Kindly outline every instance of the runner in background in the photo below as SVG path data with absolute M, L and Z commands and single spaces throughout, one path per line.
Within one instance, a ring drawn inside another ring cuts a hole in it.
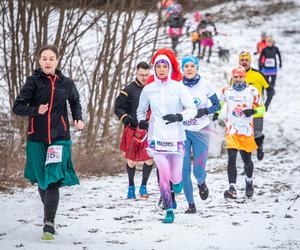
M 146 137 L 146 131 L 138 129 L 138 123 L 136 115 L 136 112 L 139 102 L 140 95 L 149 78 L 150 70 L 150 66 L 145 62 L 141 62 L 137 64 L 136 73 L 136 78 L 122 90 L 116 99 L 115 108 L 115 113 L 118 118 L 124 125 L 123 135 L 121 141 L 120 148 L 124 153 L 124 157 L 127 161 L 126 166 L 128 177 L 128 181 L 129 181 L 127 197 L 129 199 L 136 199 L 134 178 L 136 170 L 136 166 L 139 162 L 143 162 L 142 181 L 139 190 L 140 197 L 148 198 L 148 194 L 146 186 L 153 166 L 153 160 L 148 155 L 146 149 L 148 145 L 147 140 L 143 139 Z
M 183 121 L 187 139 L 185 141 L 185 154 L 183 164 L 183 187 L 185 196 L 189 206 L 185 213 L 190 214 L 196 213 L 196 208 L 193 195 L 193 187 L 191 177 L 192 168 L 193 170 L 193 175 L 197 181 L 197 185 L 199 190 L 199 194 L 202 200 L 206 200 L 209 194 L 209 191 L 205 181 L 206 177 L 206 163 L 208 156 L 209 137 L 210 131 L 209 125 L 210 121 L 208 115 L 218 111 L 220 108 L 220 104 L 217 96 L 211 85 L 207 82 L 198 74 L 199 66 L 199 60 L 193 56 L 187 56 L 182 59 L 182 69 L 184 73 L 183 82 L 185 87 L 193 97 L 193 99 L 198 111 L 196 117 Z M 193 153 L 193 167 L 191 165 L 191 149 Z
M 272 94 L 269 90 L 269 85 L 266 79 L 263 74 L 259 71 L 251 67 L 251 56 L 249 52 L 245 51 L 240 53 L 239 58 L 239 64 L 245 68 L 246 72 L 246 83 L 256 88 L 259 92 L 260 96 L 264 99 L 264 91 L 266 88 L 267 92 L 267 99 Z M 264 113 L 257 113 L 255 114 L 254 115 L 254 135 L 257 146 L 258 146 L 257 151 L 257 158 L 258 160 L 262 160 L 264 156 L 263 146 L 265 135 L 264 137 L 263 131 Z
M 232 74 L 232 84 L 223 88 L 219 99 L 221 103 L 227 102 L 226 123 L 226 143 L 228 155 L 228 164 L 227 168 L 229 185 L 229 189 L 224 192 L 224 198 L 237 199 L 236 184 L 237 175 L 236 162 L 237 152 L 239 151 L 243 161 L 246 175 L 245 178 L 245 193 L 247 197 L 251 197 L 254 193 L 253 184 L 253 171 L 254 167 L 251 158 L 251 154 L 257 147 L 254 137 L 254 132 L 253 115 L 259 113 L 264 113 L 265 110 L 262 98 L 256 88 L 247 84 L 245 80 L 246 72 L 242 66 L 233 69 Z
M 190 37 L 192 42 L 193 48 L 191 53 L 193 56 L 196 49 L 197 46 L 198 48 L 196 56 L 199 60 L 201 52 L 201 38 L 199 30 L 198 30 L 202 17 L 201 18 L 201 14 L 199 11 L 195 11 L 192 17 L 192 19 L 189 19 L 186 25 L 187 27 L 186 33 L 188 37 Z
M 204 59 L 205 55 L 206 48 L 209 47 L 208 55 L 207 60 L 208 64 L 210 62 L 210 58 L 212 53 L 212 48 L 214 44 L 213 39 L 213 35 L 217 35 L 217 30 L 211 14 L 210 13 L 206 13 L 205 16 L 205 18 L 200 22 L 198 30 L 200 31 L 201 41 L 202 50 L 201 59 Z
M 275 83 L 277 75 L 278 67 L 278 65 L 280 69 L 282 66 L 281 54 L 277 46 L 274 46 L 274 41 L 272 37 L 268 36 L 266 39 L 267 46 L 262 50 L 259 60 L 261 71 L 266 77 L 268 81 L 269 85 L 269 87 L 267 90 L 268 96 L 265 105 L 267 111 L 275 92 Z M 279 60 L 279 63 L 277 62 L 277 56 Z

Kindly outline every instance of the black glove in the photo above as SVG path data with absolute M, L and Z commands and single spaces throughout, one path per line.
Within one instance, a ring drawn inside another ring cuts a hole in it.
M 203 116 L 208 114 L 208 109 L 206 108 L 201 108 L 203 109 L 198 109 L 197 114 L 195 117 L 195 118 L 199 118 Z
M 282 68 L 282 64 L 280 64 L 279 67 Z
M 256 110 L 252 109 L 246 109 L 242 111 L 245 115 L 247 117 L 249 117 L 255 114 L 256 112 Z
M 213 121 L 217 120 L 219 115 L 219 113 L 214 113 L 212 120 Z
M 139 123 L 139 128 L 143 130 L 148 130 L 149 125 L 148 120 L 141 120 Z
M 136 128 L 138 126 L 138 122 L 136 118 L 132 117 L 131 115 L 128 115 L 122 119 L 122 123 L 126 126 L 131 126 L 129 127 Z
M 180 114 L 168 114 L 162 117 L 164 121 L 165 120 L 169 122 L 166 122 L 166 124 L 172 123 L 175 122 L 179 122 L 183 120 L 183 116 Z

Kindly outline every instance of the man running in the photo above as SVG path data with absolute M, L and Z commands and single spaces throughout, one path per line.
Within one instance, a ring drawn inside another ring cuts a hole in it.
M 259 71 L 251 67 L 251 56 L 249 52 L 241 52 L 239 56 L 239 64 L 245 68 L 246 72 L 246 83 L 256 88 L 259 92 L 260 96 L 264 97 L 264 89 L 268 90 L 267 91 L 267 99 L 272 94 L 269 90 L 269 85 L 263 74 Z M 253 115 L 254 121 L 254 133 L 255 141 L 258 147 L 257 150 L 257 158 L 258 160 L 262 160 L 264 156 L 263 145 L 264 138 L 263 129 L 263 118 L 264 114 L 262 113 L 258 113 Z
M 145 62 L 141 62 L 137 65 L 136 72 L 136 79 L 124 88 L 116 99 L 115 108 L 115 114 L 124 125 L 123 135 L 121 141 L 120 149 L 124 152 L 124 156 L 127 161 L 126 166 L 129 182 L 127 199 L 136 199 L 134 178 L 136 169 L 136 164 L 139 162 L 144 162 L 142 173 L 142 182 L 139 191 L 140 196 L 144 198 L 148 198 L 148 194 L 146 186 L 153 166 L 153 160 L 147 155 L 146 148 L 148 145 L 147 140 L 145 140 L 146 132 L 138 129 L 138 123 L 136 115 L 136 111 L 139 104 L 139 99 L 143 88 L 147 83 L 149 77 L 150 69 L 149 65 Z

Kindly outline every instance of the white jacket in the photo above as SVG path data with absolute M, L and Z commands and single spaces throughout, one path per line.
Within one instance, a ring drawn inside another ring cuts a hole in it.
M 182 122 L 176 122 L 166 125 L 167 121 L 162 118 L 164 115 L 181 113 L 183 116 L 183 120 L 187 120 L 196 116 L 197 110 L 193 102 L 193 98 L 184 85 L 180 82 L 175 81 L 171 79 L 171 69 L 169 72 L 168 80 L 163 82 L 156 77 L 154 69 L 154 76 L 155 82 L 152 83 L 143 88 L 140 96 L 139 105 L 137 111 L 137 115 L 138 121 L 145 120 L 149 106 L 151 110 L 148 133 L 148 140 L 162 141 L 169 142 L 183 141 L 186 139 L 184 127 Z M 160 55 L 156 59 L 156 61 L 162 58 L 169 61 L 168 57 Z

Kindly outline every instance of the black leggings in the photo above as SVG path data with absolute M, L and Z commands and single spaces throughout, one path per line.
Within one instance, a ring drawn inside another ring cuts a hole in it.
M 266 76 L 267 80 L 269 84 L 269 86 L 266 91 L 267 91 L 267 99 L 265 103 L 266 110 L 268 110 L 268 108 L 271 102 L 273 97 L 275 94 L 275 87 L 276 75 L 272 75 L 270 76 Z
M 198 46 L 198 54 L 196 55 L 200 56 L 201 52 L 201 45 L 200 41 L 195 41 L 197 42 L 193 42 L 193 46 L 192 55 L 196 49 L 196 46 Z
M 56 213 L 59 201 L 59 187 L 58 183 L 51 183 L 46 190 L 43 190 L 39 188 L 38 189 L 41 199 L 44 205 L 44 220 L 48 221 L 53 223 L 55 218 Z
M 230 148 L 231 149 L 227 149 L 228 155 L 228 168 L 227 166 L 228 177 L 229 183 L 236 183 L 237 176 L 236 161 L 237 153 L 238 151 L 239 150 Z M 242 159 L 244 163 L 244 167 L 245 171 L 247 177 L 251 178 L 253 174 L 253 163 L 251 159 L 251 152 L 249 153 L 245 151 L 241 150 L 240 149 L 240 154 Z

